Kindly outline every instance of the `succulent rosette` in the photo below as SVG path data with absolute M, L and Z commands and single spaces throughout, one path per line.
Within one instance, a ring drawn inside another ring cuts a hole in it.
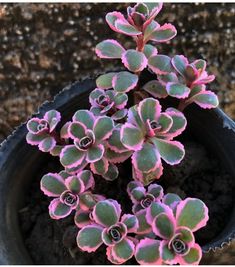
M 84 227 L 78 232 L 77 239 L 77 243 L 79 248 L 84 251 L 91 252 L 95 251 L 104 243 L 107 247 L 107 256 L 109 260 L 113 263 L 117 264 L 121 264 L 125 262 L 129 259 L 134 255 L 135 247 L 134 242 L 132 238 L 127 235 L 130 233 L 135 233 L 138 226 L 137 218 L 133 215 L 125 214 L 121 217 L 121 208 L 117 201 L 109 199 L 98 202 L 95 206 L 92 213 L 93 223 Z
M 44 193 L 46 195 L 50 197 L 54 197 L 49 206 L 49 212 L 50 216 L 54 219 L 60 219 L 68 216 L 73 210 L 78 209 L 82 209 L 86 210 L 89 209 L 90 203 L 90 193 L 88 190 L 93 188 L 95 184 L 92 174 L 89 170 L 85 170 L 76 175 L 69 176 L 69 174 L 65 176 L 61 173 L 49 173 L 43 176 L 40 183 L 41 189 Z
M 91 112 L 95 114 L 96 116 L 105 115 L 109 116 L 115 121 L 117 121 L 123 119 L 127 115 L 127 111 L 128 111 L 125 107 L 127 103 L 128 99 L 128 98 L 127 94 L 123 93 L 117 93 L 116 91 L 112 90 L 105 90 L 98 88 L 97 88 L 91 92 L 89 99 L 91 106 Z
M 127 122 L 121 127 L 120 136 L 121 141 L 124 147 L 133 152 L 132 159 L 132 163 L 136 172 L 136 178 L 137 180 L 143 177 L 137 174 L 144 173 L 158 174 L 158 176 L 151 175 L 144 178 L 151 178 L 142 181 L 145 184 L 149 184 L 152 180 L 160 177 L 161 173 L 158 173 L 158 169 L 162 169 L 162 165 L 161 158 L 167 163 L 171 165 L 178 164 L 184 156 L 184 147 L 180 142 L 171 140 L 175 137 L 182 133 L 186 126 L 186 120 L 183 114 L 174 108 L 168 108 L 165 112 L 161 112 L 161 106 L 158 100 L 151 98 L 146 98 L 137 105 L 129 109 Z
M 72 172 L 78 171 L 86 167 L 87 164 L 91 164 L 92 170 L 104 169 L 102 173 L 104 178 L 111 179 L 113 178 L 108 176 L 111 175 L 115 172 L 115 178 L 117 178 L 117 168 L 112 164 L 108 164 L 108 160 L 104 157 L 105 149 L 105 143 L 112 133 L 114 126 L 114 122 L 110 117 L 104 116 L 95 117 L 95 116 L 91 111 L 83 110 L 79 110 L 74 114 L 72 122 L 68 124 L 67 131 L 68 135 L 71 140 L 72 138 L 73 144 L 71 145 L 66 145 L 62 150 L 60 154 L 60 160 L 62 165 L 68 170 Z
M 210 83 L 214 80 L 215 76 L 213 75 L 209 75 L 206 71 L 206 61 L 201 59 L 196 60 L 190 64 L 187 58 L 182 55 L 177 55 L 172 58 L 172 64 L 175 70 L 180 76 L 181 80 L 176 78 L 175 81 L 169 82 L 166 84 L 166 88 L 169 94 L 175 97 L 180 98 L 185 98 L 184 103 L 184 107 L 192 103 L 196 103 L 198 105 L 202 108 L 214 108 L 218 106 L 218 99 L 216 95 L 212 91 L 206 90 L 206 84 Z M 184 92 L 183 97 L 180 93 Z
M 43 118 L 33 118 L 28 121 L 27 126 L 28 132 L 26 138 L 27 143 L 37 146 L 42 152 L 48 152 L 52 151 L 55 147 L 57 142 L 57 136 L 55 132 L 55 129 L 61 119 L 61 116 L 59 112 L 55 110 L 51 110 L 47 112 L 46 112 Z
M 200 246 L 195 243 L 194 232 L 205 226 L 208 220 L 208 209 L 204 203 L 201 200 L 193 198 L 188 198 L 179 202 L 174 213 L 170 208 L 163 204 L 156 203 L 149 211 L 148 216 L 148 221 L 152 226 L 152 230 L 157 237 L 161 239 L 161 241 L 148 238 L 142 239 L 136 247 L 135 257 L 140 264 L 165 264 L 196 265 L 201 261 L 202 253 Z
M 164 193 L 163 194 L 163 189 L 160 185 L 156 184 L 152 184 L 148 186 L 147 191 L 145 188 L 140 182 L 136 181 L 131 181 L 128 185 L 127 187 L 127 191 L 133 204 L 133 206 L 132 210 L 134 214 L 141 210 L 148 208 L 152 203 L 153 202 L 161 201 L 163 197 Z

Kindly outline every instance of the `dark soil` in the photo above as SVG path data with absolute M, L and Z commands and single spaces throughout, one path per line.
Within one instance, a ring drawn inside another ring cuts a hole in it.
M 56 172 L 61 169 L 57 160 L 49 158 L 48 159 L 31 186 L 25 207 L 19 211 L 20 222 L 26 247 L 27 247 L 35 264 L 110 264 L 107 260 L 105 254 L 105 247 L 103 246 L 96 252 L 91 254 L 82 252 L 77 248 L 75 239 L 78 230 L 73 222 L 73 214 L 68 218 L 56 221 L 51 219 L 48 214 L 48 206 L 50 199 L 43 195 L 39 188 L 39 182 L 42 175 L 48 172 Z M 159 182 L 166 188 L 166 192 L 176 192 L 183 197 L 197 197 L 203 200 L 209 208 L 209 213 L 210 219 L 208 225 L 204 228 L 196 233 L 196 240 L 202 246 L 221 232 L 229 218 L 230 211 L 234 201 L 233 193 L 234 185 L 232 177 L 225 172 L 217 159 L 206 153 L 205 148 L 199 144 L 194 142 L 185 142 L 186 156 L 184 160 L 177 166 L 173 168 L 165 166 L 164 175 Z M 131 203 L 126 192 L 126 186 L 131 178 L 131 170 L 130 165 L 127 161 L 120 169 L 119 179 L 113 182 L 107 182 L 100 177 L 96 177 L 96 186 L 95 191 L 118 200 L 122 206 L 124 212 L 131 212 Z M 134 259 L 127 262 L 127 264 L 136 264 Z

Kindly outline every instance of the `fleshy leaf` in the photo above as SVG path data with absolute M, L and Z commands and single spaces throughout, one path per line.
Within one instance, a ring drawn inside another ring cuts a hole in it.
M 157 80 L 153 80 L 148 82 L 143 86 L 143 89 L 151 95 L 156 98 L 164 98 L 168 96 L 168 94 L 166 90 L 166 86 L 159 81 Z
M 70 124 L 68 128 L 68 132 L 69 136 L 73 139 L 78 139 L 78 140 L 84 137 L 86 132 L 86 128 L 85 127 L 82 123 L 78 122 L 74 122 L 70 123 Z
M 160 213 L 165 212 L 171 212 L 170 208 L 164 204 L 159 202 L 153 202 L 149 208 L 147 210 L 146 214 L 146 218 L 147 222 L 151 225 L 153 222 L 154 218 L 160 214 Z
M 202 108 L 208 109 L 215 108 L 217 107 L 219 103 L 218 98 L 213 92 L 209 91 L 205 91 L 205 92 L 200 93 L 193 96 L 193 97 L 189 99 L 190 102 L 194 102 Z
M 76 167 L 81 164 L 85 156 L 84 152 L 77 149 L 76 146 L 72 145 L 68 145 L 63 148 L 60 155 L 60 160 L 61 164 L 65 167 L 70 168 Z
M 92 224 L 92 222 L 89 215 L 90 215 L 90 211 L 86 211 L 81 210 L 77 211 L 75 215 L 74 220 L 75 223 L 78 228 L 83 228 L 85 226 Z
M 96 80 L 96 84 L 98 88 L 104 89 L 108 89 L 112 88 L 112 81 L 113 77 L 117 74 L 114 72 L 109 72 L 111 73 L 107 73 L 99 76 Z
M 103 117 L 98 117 L 95 122 L 93 130 L 95 135 L 96 140 L 104 140 L 111 136 L 113 128 L 114 128 L 114 124 L 112 119 L 106 116 L 101 116 Z
M 133 49 L 129 49 L 131 50 L 127 50 L 124 54 L 123 52 L 122 58 L 122 62 L 127 69 L 133 72 L 139 72 L 146 68 L 148 61 L 147 63 L 147 59 L 144 54 L 144 53 L 137 51 Z
M 157 167 L 160 163 L 160 156 L 157 150 L 152 144 L 148 143 L 144 143 L 144 144 L 141 149 L 141 150 L 134 152 L 133 156 L 132 157 L 132 163 L 136 169 L 142 172 L 149 172 L 156 169 Z
M 55 110 L 51 110 L 47 112 L 46 112 L 44 116 L 44 119 L 49 123 L 50 131 L 51 132 L 53 131 L 59 122 L 60 122 L 61 118 L 60 112 L 59 112 Z
M 179 262 L 180 264 L 189 265 L 198 265 L 202 257 L 202 252 L 201 247 L 197 244 L 195 244 L 194 247 L 191 248 L 187 255 L 183 256 L 182 257 L 180 261 Z
M 82 181 L 76 176 L 71 176 L 69 177 L 65 180 L 65 184 L 68 189 L 74 193 L 78 194 L 83 192 L 85 190 L 85 186 L 83 182 L 84 181 Z
M 122 144 L 121 140 L 120 131 L 120 127 L 115 127 L 112 133 L 112 134 L 108 140 L 107 140 L 109 148 L 114 151 L 118 153 L 125 152 L 127 151 L 127 148 Z
M 156 56 L 151 56 L 148 60 L 148 65 L 151 70 L 157 74 L 163 75 L 161 74 L 167 74 L 171 72 L 172 72 L 171 59 L 170 57 L 163 55 L 154 55 Z
M 114 114 L 110 117 L 115 121 L 117 121 L 125 118 L 127 115 L 128 110 L 126 109 L 123 109 L 119 110 Z
M 113 88 L 118 92 L 122 93 L 127 92 L 128 92 L 136 87 L 138 81 L 138 77 L 136 74 L 132 74 L 132 73 L 125 71 L 123 71 L 118 73 L 113 77 L 112 84 Z
M 160 244 L 160 255 L 165 264 L 167 264 L 172 265 L 176 263 L 176 259 L 174 251 L 173 252 L 170 248 L 169 250 L 169 242 L 168 242 L 164 240 L 162 240 Z
M 115 23 L 117 19 L 122 19 L 120 20 L 126 21 L 126 20 L 123 15 L 122 13 L 115 11 L 113 12 L 109 12 L 106 16 L 106 21 L 110 27 L 113 31 L 119 32 L 120 31 L 116 28 Z
M 68 129 L 71 122 L 68 122 L 64 124 L 60 131 L 60 137 L 64 139 L 68 139 L 69 137 Z
M 108 170 L 109 163 L 107 159 L 104 157 L 103 156 L 100 160 L 95 162 L 91 163 L 90 167 L 93 173 L 100 175 L 104 175 Z
M 101 144 L 97 145 L 94 145 L 88 149 L 87 153 L 87 157 L 86 158 L 89 163 L 95 162 L 100 160 L 103 157 L 104 153 L 105 150 L 103 145 Z
M 180 99 L 188 97 L 188 96 L 190 92 L 190 88 L 189 88 L 183 84 L 179 83 L 169 82 L 171 83 L 167 83 L 166 88 L 167 91 L 170 96 L 175 97 Z
M 162 200 L 164 204 L 168 205 L 169 207 L 174 208 L 175 205 L 181 201 L 181 199 L 177 194 L 171 193 L 167 193 L 169 194 L 164 195 L 163 200 Z
M 173 123 L 171 127 L 167 133 L 163 135 L 170 137 L 169 138 L 171 139 L 179 135 L 185 130 L 187 123 L 186 119 L 183 113 L 178 110 L 174 108 L 168 108 L 166 111 L 167 114 L 170 115 L 173 121 Z
M 58 174 L 54 173 L 48 173 L 42 177 L 40 184 L 41 189 L 44 193 L 46 195 L 52 197 L 56 197 L 58 196 L 66 190 L 66 186 L 64 185 L 64 181 L 62 177 Z
M 82 181 L 84 185 L 86 190 L 90 188 L 94 188 L 93 187 L 95 184 L 94 178 L 91 172 L 92 171 L 86 170 L 82 170 L 84 171 L 79 172 L 77 175 L 80 180 L 82 180 Z
M 56 142 L 54 138 L 55 137 L 48 136 L 39 143 L 39 150 L 41 150 L 43 152 L 49 152 L 56 146 Z
M 138 221 L 136 216 L 131 214 L 124 214 L 122 217 L 121 221 L 126 225 L 128 233 L 129 232 L 135 232 L 137 230 L 138 226 Z
M 96 45 L 96 47 L 95 51 L 98 57 L 103 58 L 113 59 L 117 58 L 121 58 L 123 53 L 125 52 L 125 50 L 116 40 L 108 39 L 110 40 L 105 40 Z
M 161 43 L 166 42 L 170 40 L 176 36 L 177 32 L 176 28 L 171 24 L 167 23 L 160 27 L 159 27 L 154 31 L 152 33 L 148 38 L 148 39 L 153 41 L 155 42 L 159 42 Z
M 158 236 L 164 239 L 171 239 L 173 236 L 175 232 L 176 225 L 175 224 L 175 219 L 172 213 L 170 212 L 168 213 L 161 213 L 154 219 L 153 226 L 153 232 Z
M 115 105 L 118 109 L 122 109 L 126 106 L 128 99 L 128 98 L 127 94 L 123 93 L 119 93 L 115 95 L 114 98 Z
M 70 214 L 72 210 L 71 207 L 68 206 L 62 203 L 61 203 L 59 198 L 57 198 L 52 200 L 49 206 L 49 215 L 50 215 L 52 219 L 59 219 L 64 218 Z
M 162 260 L 160 256 L 160 252 L 159 248 L 160 244 L 160 241 L 151 239 L 149 238 L 144 238 L 137 244 L 136 248 L 135 257 L 138 263 L 142 265 L 160 265 L 162 264 Z
M 107 157 L 108 161 L 115 164 L 117 163 L 121 163 L 128 159 L 131 155 L 132 153 L 131 151 L 121 152 L 116 152 L 110 149 L 107 149 L 106 147 L 106 151 L 105 156 Z
M 112 255 L 115 261 L 116 258 L 120 264 L 125 262 L 129 259 L 134 255 L 135 247 L 134 243 L 129 239 L 128 238 L 124 238 L 122 241 L 116 244 L 112 247 Z
M 183 158 L 185 154 L 184 146 L 179 142 L 177 141 L 170 141 L 157 138 L 153 138 L 151 139 L 156 146 L 158 151 L 159 151 L 161 158 L 167 163 L 171 165 L 174 165 L 180 163 L 180 162 Z
M 105 174 L 102 174 L 102 177 L 107 180 L 110 181 L 112 181 L 118 178 L 118 174 L 119 174 L 117 166 L 112 163 L 109 163 L 108 170 Z
M 83 124 L 83 125 L 87 127 L 85 128 L 92 129 L 95 119 L 95 117 L 91 111 L 85 110 L 79 110 L 74 114 L 73 119 L 73 121 L 76 122 Z
M 116 224 L 118 221 L 120 217 L 120 212 L 116 207 L 112 200 L 112 202 L 108 200 L 103 200 L 105 201 L 101 201 L 96 204 L 92 213 L 94 218 L 95 222 L 101 225 L 108 227 Z M 119 205 L 119 204 L 115 201 L 116 204 Z
M 118 18 L 115 22 L 115 26 L 117 30 L 121 33 L 125 34 L 129 36 L 136 36 L 141 34 L 142 32 L 137 30 L 137 29 L 126 21 L 119 19 Z
M 77 244 L 80 249 L 87 252 L 93 252 L 97 250 L 102 244 L 103 242 L 101 236 L 103 229 L 101 226 L 95 225 L 89 225 L 84 227 L 78 232 L 77 239 Z
M 150 224 L 149 225 L 147 221 L 146 220 L 146 210 L 141 210 L 136 214 L 135 214 L 138 220 L 139 226 L 136 232 L 139 234 L 146 234 L 151 232 L 152 228 Z
M 132 190 L 130 193 L 131 201 L 132 199 L 133 203 L 139 202 L 140 201 L 145 197 L 146 191 L 144 187 L 142 186 L 138 187 L 136 187 L 133 189 Z
M 157 184 L 152 184 L 148 186 L 148 193 L 153 195 L 156 199 L 161 200 L 163 196 L 164 192 L 163 194 L 163 190 L 162 186 L 161 186 Z
M 158 54 L 158 52 L 157 47 L 156 49 L 153 45 L 147 44 L 144 46 L 144 50 L 143 52 L 148 59 L 150 57 Z
M 179 203 L 176 210 L 176 215 L 177 225 L 179 226 L 183 226 L 187 227 L 193 231 L 193 232 L 198 230 L 206 225 L 209 218 L 208 215 L 208 209 L 204 203 L 200 200 L 195 198 L 187 198 Z
M 144 137 L 142 131 L 138 128 L 129 123 L 125 123 L 122 127 L 120 132 L 121 140 L 122 144 L 127 148 L 134 151 L 139 150 L 141 149 L 144 139 Z
M 172 64 L 176 71 L 183 76 L 184 76 L 188 62 L 187 58 L 182 55 L 177 55 L 172 58 Z
M 153 98 L 146 98 L 139 103 L 139 107 L 138 108 L 139 114 L 143 122 L 145 123 L 149 120 L 150 122 L 158 119 L 161 111 L 161 106 L 158 100 L 157 100 Z

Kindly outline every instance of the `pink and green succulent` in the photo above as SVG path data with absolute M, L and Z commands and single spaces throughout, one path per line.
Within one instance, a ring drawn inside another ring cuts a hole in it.
M 141 210 L 148 208 L 152 203 L 153 202 L 161 201 L 163 197 L 163 189 L 160 185 L 156 184 L 152 184 L 148 186 L 147 191 L 145 188 L 140 182 L 133 181 L 129 183 L 127 187 L 127 191 L 133 204 L 132 212 L 135 214 Z
M 183 158 L 185 153 L 183 145 L 177 141 L 173 141 L 172 139 L 182 133 L 186 126 L 186 120 L 183 114 L 177 110 L 169 107 L 165 112 L 161 112 L 161 106 L 158 100 L 151 98 L 146 98 L 137 105 L 129 109 L 127 122 L 122 127 L 120 131 L 120 136 L 123 146 L 129 150 L 133 151 L 132 159 L 132 163 L 137 175 L 137 179 L 139 180 L 138 173 L 150 173 L 162 168 L 162 165 L 161 158 L 167 163 L 171 165 L 178 164 Z M 143 184 L 148 184 L 151 180 L 143 180 Z M 159 176 L 153 177 L 152 180 L 159 178 Z
M 165 211 L 159 211 L 159 207 L 155 207 L 155 216 L 150 217 L 151 221 L 152 229 L 158 240 L 154 240 L 149 238 L 142 239 L 138 244 L 136 248 L 136 252 L 135 256 L 138 262 L 142 264 L 163 264 L 197 265 L 200 261 L 202 254 L 201 248 L 195 241 L 193 233 L 206 225 L 208 218 L 208 210 L 204 203 L 201 200 L 193 198 L 188 198 L 178 203 L 175 213 L 169 208 L 164 207 Z M 156 251 L 154 255 L 152 251 Z
M 182 98 L 184 98 L 183 102 L 181 105 L 184 109 L 188 105 L 192 103 L 196 103 L 198 105 L 202 108 L 209 109 L 214 108 L 218 106 L 218 99 L 216 95 L 212 91 L 206 90 L 206 85 L 210 83 L 215 79 L 215 75 L 209 75 L 206 71 L 206 61 L 201 59 L 196 60 L 190 64 L 187 58 L 182 55 L 177 55 L 172 58 L 172 64 L 176 72 L 180 75 L 181 79 L 175 82 L 167 83 L 166 88 L 169 94 L 172 91 L 177 91 L 179 92 L 183 90 L 180 87 L 187 91 Z M 180 97 L 177 95 L 174 97 Z
M 121 264 L 125 262 L 133 256 L 135 251 L 135 244 L 132 239 L 129 235 L 129 233 L 135 233 L 138 226 L 137 218 L 133 215 L 127 214 L 121 215 L 122 210 L 120 205 L 114 200 L 109 199 L 98 202 L 95 206 L 92 213 L 93 223 L 83 227 L 78 233 L 77 238 L 77 243 L 79 248 L 84 251 L 89 252 L 94 252 L 104 243 L 107 247 L 107 256 L 109 260 L 113 263 L 117 264 Z
M 61 116 L 59 112 L 55 110 L 51 110 L 47 112 L 46 112 L 43 118 L 36 118 L 38 117 L 33 118 L 28 121 L 27 126 L 28 132 L 26 138 L 27 142 L 32 145 L 38 146 L 39 150 L 43 152 L 50 152 L 54 149 L 56 145 L 58 140 L 57 135 L 55 131 L 57 126 L 61 119 Z
M 98 88 L 96 88 L 96 89 L 92 91 L 89 98 L 91 106 L 91 109 L 90 109 L 93 114 L 97 116 L 104 115 L 110 116 L 114 121 L 118 121 L 125 118 L 126 115 L 128 110 L 125 108 L 128 100 L 128 98 L 127 94 L 123 93 L 117 93 L 116 91 L 112 90 L 105 90 Z
M 203 108 L 215 108 L 218 104 L 218 97 L 205 87 L 214 80 L 214 75 L 208 75 L 206 71 L 206 61 L 200 59 L 190 63 L 188 59 L 181 55 L 170 57 L 159 53 L 154 44 L 169 42 L 176 34 L 176 28 L 168 23 L 161 25 L 154 20 L 162 8 L 162 3 L 138 3 L 132 7 L 128 7 L 126 16 L 116 11 L 106 14 L 106 21 L 113 31 L 132 37 L 136 47 L 127 49 L 115 39 L 108 39 L 97 44 L 95 51 L 98 57 L 108 59 L 120 59 L 125 69 L 100 75 L 96 80 L 96 87 L 89 95 L 90 109 L 76 111 L 70 120 L 61 125 L 61 114 L 55 110 L 48 111 L 42 118 L 33 118 L 27 122 L 28 133 L 26 139 L 29 144 L 38 146 L 39 150 L 58 156 L 64 169 L 58 173 L 48 173 L 41 178 L 41 189 L 46 196 L 54 198 L 49 205 L 49 214 L 54 219 L 59 219 L 74 215 L 74 224 L 78 227 L 77 244 L 80 249 L 87 252 L 95 252 L 103 243 L 107 247 L 106 254 L 109 261 L 114 264 L 123 264 L 134 256 L 139 264 L 194 264 L 199 264 L 202 254 L 202 249 L 195 241 L 194 232 L 205 226 L 208 220 L 208 209 L 201 200 L 194 198 L 181 199 L 178 195 L 171 193 L 164 194 L 162 186 L 150 183 L 163 175 L 163 162 L 172 165 L 180 163 L 185 153 L 183 144 L 176 140 L 186 128 L 187 122 L 182 110 L 193 102 Z M 132 203 L 132 214 L 122 214 L 122 208 L 116 200 L 108 199 L 96 191 L 94 176 L 101 176 L 111 183 L 119 176 L 118 166 L 128 160 L 132 166 L 132 180 L 127 187 L 127 193 Z M 168 102 L 162 99 L 170 96 L 180 100 L 177 110 L 175 102 L 174 107 L 166 106 Z M 141 79 L 143 70 L 149 70 L 154 78 L 143 84 Z M 130 91 L 129 101 L 127 95 Z
M 60 174 L 54 173 L 49 173 L 43 176 L 41 180 L 41 189 L 44 193 L 46 195 L 50 197 L 54 197 L 49 206 L 49 212 L 50 216 L 54 219 L 59 219 L 67 217 L 74 210 L 80 208 L 85 210 L 88 209 L 89 201 L 87 194 L 89 194 L 88 190 L 90 190 L 94 187 L 95 183 L 92 174 L 89 170 L 85 170 L 76 175 L 70 176 L 64 176 Z

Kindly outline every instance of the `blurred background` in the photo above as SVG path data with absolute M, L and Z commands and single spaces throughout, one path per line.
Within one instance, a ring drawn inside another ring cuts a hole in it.
M 94 52 L 95 45 L 100 41 L 107 38 L 117 38 L 128 48 L 132 46 L 131 38 L 114 33 L 106 24 L 104 18 L 107 12 L 115 10 L 124 10 L 127 4 L 81 4 L 77 3 L 71 4 L 21 4 L 0 4 L 0 142 L 17 126 L 28 118 L 44 101 L 49 100 L 64 87 L 79 79 L 121 66 L 119 61 L 98 60 Z M 184 54 L 192 60 L 202 58 L 207 60 L 209 72 L 216 75 L 216 79 L 209 87 L 219 95 L 221 108 L 235 120 L 235 4 L 199 4 L 195 3 L 185 4 L 170 4 L 166 3 L 158 18 L 159 23 L 169 22 L 175 25 L 178 31 L 178 36 L 167 44 L 157 46 L 159 51 L 169 55 Z M 216 264 L 235 264 L 235 244 L 229 248 L 216 253 Z

